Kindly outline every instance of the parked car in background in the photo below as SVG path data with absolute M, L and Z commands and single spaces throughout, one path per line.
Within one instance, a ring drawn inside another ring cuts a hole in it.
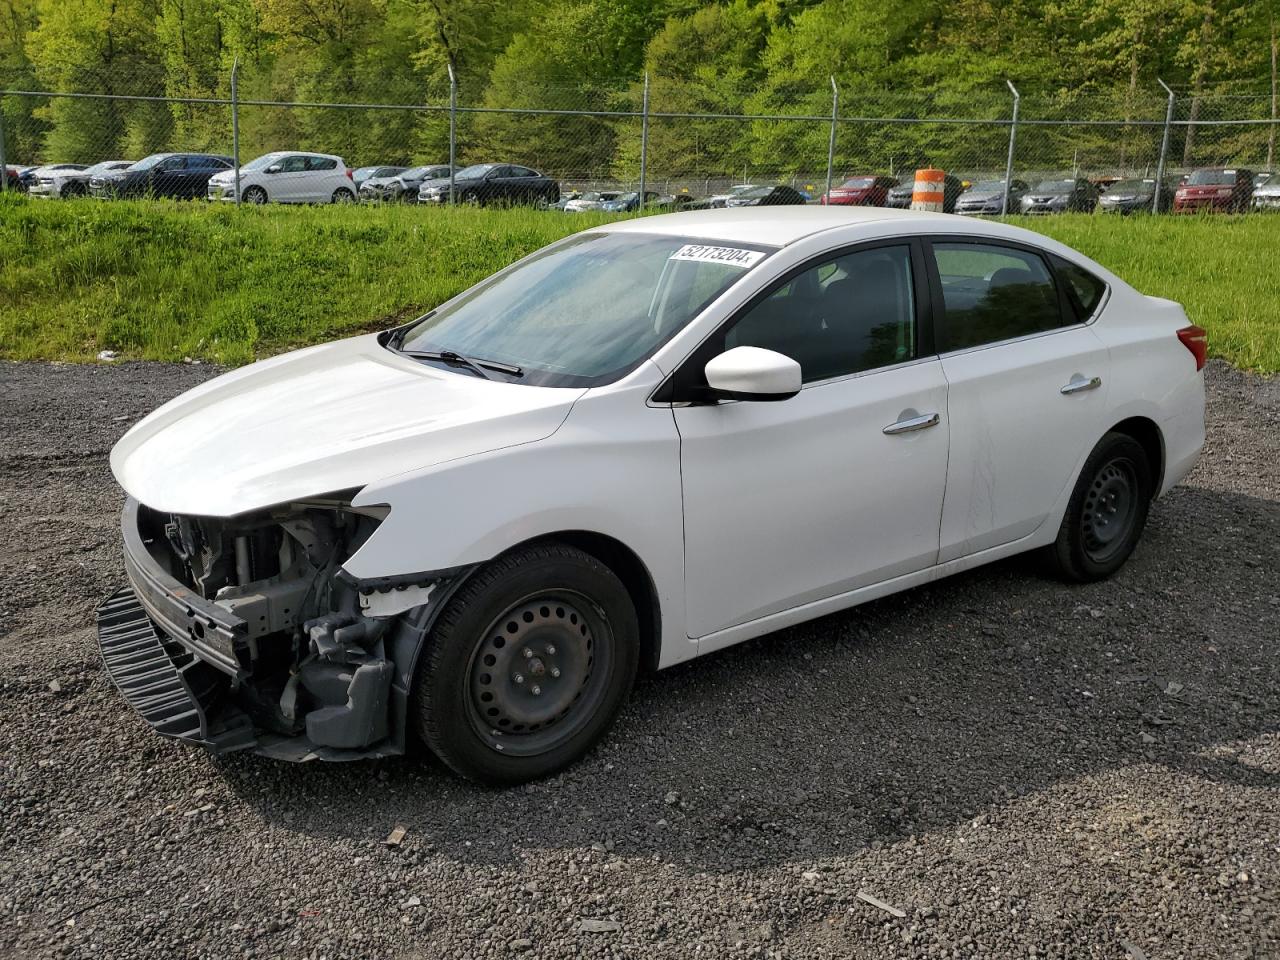
M 269 202 L 302 203 L 347 202 L 356 199 L 353 184 L 342 157 L 332 155 L 280 151 L 265 154 L 242 166 L 239 175 L 241 198 L 245 203 L 258 204 Z M 235 170 L 225 170 L 212 175 L 207 182 L 207 199 L 235 202 Z
M 110 468 L 126 495 L 121 521 L 125 582 L 97 611 L 104 666 L 122 695 L 160 733 L 217 753 L 250 749 L 279 759 L 340 761 L 402 754 L 420 743 L 458 774 L 496 784 L 517 784 L 561 771 L 605 735 L 641 668 L 660 669 L 990 562 L 1030 552 L 1067 582 L 1098 582 L 1120 571 L 1141 539 L 1152 503 L 1188 475 L 1204 446 L 1206 336 L 1174 301 L 1147 296 L 1068 246 L 1010 225 L 870 208 L 810 210 L 737 210 L 624 220 L 561 239 L 397 329 L 316 345 L 211 379 L 134 424 L 110 452 Z M 625 775 L 650 782 L 665 773 L 660 758 Z M 114 737 L 119 727 L 93 722 L 81 735 Z M 854 692 L 867 681 L 854 673 L 840 681 Z M 841 735 L 868 733 L 854 716 Z M 186 762 L 167 749 L 153 763 Z
M 1105 175 L 1092 178 L 1089 182 L 1097 189 L 1100 194 L 1104 194 L 1116 183 L 1126 179 L 1118 175 Z
M 14 166 L 6 165 L 3 169 L 2 173 L 4 181 L 3 184 L 5 190 L 20 192 L 25 192 L 26 188 L 21 179 L 21 168 Z
M 382 178 L 395 176 L 409 168 L 401 166 L 385 165 L 383 166 L 368 166 L 357 168 L 352 171 L 352 181 L 357 190 L 368 178 L 377 177 Z
M 910 209 L 914 188 L 914 180 L 907 180 L 892 188 L 888 192 L 884 206 L 897 209 Z M 944 180 L 944 191 L 943 212 L 953 213 L 957 202 L 964 190 L 964 181 L 954 175 L 946 174 Z
M 227 156 L 190 153 L 159 153 L 147 157 L 122 170 L 107 171 L 93 176 L 89 184 L 90 195 L 101 198 L 132 198 L 149 196 L 187 199 L 206 195 L 210 176 L 232 168 L 233 160 Z
M 28 192 L 33 196 L 65 198 L 88 195 L 90 179 L 98 174 L 126 169 L 133 161 L 121 160 L 108 160 L 86 167 L 74 164 L 55 165 L 47 168 L 37 168 L 31 185 Z
M 580 198 L 583 194 L 581 191 L 574 190 L 562 193 L 559 200 L 549 206 L 549 209 L 563 211 L 569 202 Z
M 727 208 L 768 205 L 796 205 L 809 203 L 809 199 L 806 194 L 788 185 L 781 184 L 772 186 L 761 186 L 739 193 L 727 201 Z
M 696 209 L 695 205 L 699 202 L 697 197 L 687 193 L 678 193 L 674 194 L 661 195 L 645 203 L 645 208 L 657 212 L 672 212 L 689 209 Z
M 1002 213 L 1005 189 L 1005 180 L 988 180 L 976 182 L 958 198 L 954 212 L 960 215 L 998 215 Z M 1009 182 L 1008 203 L 1008 213 L 1015 213 L 1019 210 L 1022 198 L 1030 188 L 1024 180 L 1014 179 Z
M 550 206 L 559 201 L 560 191 L 558 182 L 530 168 L 519 165 L 502 163 L 483 163 L 469 166 L 455 174 L 454 182 L 456 202 L 477 205 L 506 204 L 530 204 Z M 442 184 L 436 181 L 425 182 L 419 193 L 419 201 L 437 203 L 448 202 L 449 187 L 447 180 Z
M 1157 181 L 1153 178 L 1134 178 L 1114 182 L 1099 199 L 1098 208 L 1101 212 L 1127 214 L 1138 212 L 1151 212 L 1155 201 L 1155 189 Z M 1161 186 L 1158 212 L 1166 212 L 1172 207 L 1175 188 L 1172 183 L 1167 181 Z
M 55 177 L 62 175 L 81 173 L 88 169 L 87 165 L 73 163 L 44 164 L 21 170 L 20 176 L 25 192 L 38 195 L 47 195 L 47 184 L 52 182 Z
M 697 209 L 725 208 L 729 201 L 744 193 L 754 190 L 759 189 L 759 185 L 747 183 L 743 183 L 730 187 L 722 193 L 714 194 L 697 201 Z
M 363 201 L 417 201 L 421 184 L 427 181 L 447 180 L 450 172 L 449 164 L 433 164 L 413 167 L 391 176 L 367 178 L 359 187 L 359 198 Z
M 876 206 L 886 205 L 890 190 L 900 185 L 896 178 L 879 175 L 861 175 L 847 178 L 843 183 L 831 189 L 829 196 L 825 193 L 820 196 L 818 202 L 825 205 Z
M 1261 211 L 1273 211 L 1280 210 L 1280 174 L 1270 172 L 1261 182 L 1255 181 L 1252 202 L 1254 209 Z
M 621 195 L 621 191 L 587 191 L 564 205 L 563 210 L 568 213 L 583 212 L 601 209 L 603 204 L 612 201 Z
M 1020 210 L 1023 214 L 1038 215 L 1071 212 L 1092 212 L 1096 207 L 1099 196 L 1098 189 L 1086 178 L 1043 180 L 1022 196 Z
M 639 192 L 632 191 L 622 194 L 610 201 L 605 202 L 601 207 L 603 211 L 612 213 L 633 212 L 639 209 L 642 204 L 646 206 L 660 197 L 655 191 L 645 191 L 642 202 Z
M 1175 193 L 1173 209 L 1175 213 L 1187 213 L 1200 211 L 1217 212 L 1247 212 L 1252 204 L 1254 172 L 1244 168 L 1203 168 L 1190 173 Z

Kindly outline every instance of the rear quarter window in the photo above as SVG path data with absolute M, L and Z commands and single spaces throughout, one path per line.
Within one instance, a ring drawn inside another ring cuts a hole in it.
M 1105 282 L 1084 268 L 1056 256 L 1052 256 L 1051 260 L 1065 291 L 1076 320 L 1082 322 L 1088 320 L 1096 311 L 1107 289 Z

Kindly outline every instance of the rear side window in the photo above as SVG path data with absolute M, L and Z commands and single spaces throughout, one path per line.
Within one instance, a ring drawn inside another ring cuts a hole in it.
M 1089 319 L 1096 310 L 1106 290 L 1106 283 L 1080 266 L 1053 255 L 1052 261 L 1059 278 L 1063 282 L 1068 301 L 1078 322 L 1083 322 Z
M 945 352 L 994 343 L 1053 329 L 1064 325 L 1053 278 L 1043 258 L 1037 254 L 1015 248 L 977 243 L 932 243 L 933 254 L 941 282 L 944 315 L 939 338 L 940 349 Z
M 335 159 L 331 158 L 317 157 L 307 157 L 308 165 L 308 169 L 312 171 L 322 171 L 335 169 L 337 164 Z

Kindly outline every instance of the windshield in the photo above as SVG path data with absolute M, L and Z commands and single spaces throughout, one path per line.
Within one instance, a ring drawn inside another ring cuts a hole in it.
M 514 267 L 472 288 L 408 329 L 398 347 L 405 351 L 452 351 L 465 356 L 519 366 L 525 372 L 518 382 L 550 386 L 589 386 L 610 381 L 635 367 L 773 249 L 756 246 L 692 243 L 684 237 L 599 233 L 576 235 L 536 253 Z
M 412 168 L 403 172 L 400 176 L 405 179 L 422 179 L 428 176 L 431 168 L 426 166 L 419 166 L 421 167 Z
M 1061 193 L 1073 191 L 1075 185 L 1075 181 L 1069 180 L 1046 180 L 1040 182 L 1035 189 L 1036 192 Z
M 246 172 L 260 170 L 265 168 L 280 160 L 285 155 L 281 153 L 269 153 L 253 160 L 243 166 L 242 171 Z
M 613 199 L 613 202 L 622 203 L 629 203 L 637 199 L 637 193 L 633 192 L 616 195 Z
M 736 195 L 738 199 L 761 199 L 766 197 L 775 189 L 771 187 L 753 187 L 740 192 Z
M 1256 176 L 1254 180 L 1255 187 L 1276 183 L 1280 183 L 1280 175 L 1273 173 L 1261 173 Z
M 727 192 L 730 196 L 737 196 L 749 191 L 760 189 L 754 185 L 748 184 L 743 184 L 730 187 Z
M 1193 172 L 1185 182 L 1189 185 L 1234 185 L 1236 181 L 1236 170 L 1210 169 L 1212 170 L 1198 170 Z
M 980 181 L 974 184 L 970 189 L 974 192 L 984 192 L 1003 191 L 1004 187 L 1004 181 L 994 180 L 989 181 Z
M 128 168 L 130 170 L 140 171 L 149 169 L 168 158 L 171 154 L 159 154 L 149 156 L 138 161 Z
M 478 164 L 464 168 L 455 175 L 455 179 L 479 179 L 483 177 L 497 165 L 493 164 Z
M 1129 193 L 1139 193 L 1152 191 L 1154 187 L 1154 180 L 1147 180 L 1132 179 L 1118 181 L 1112 184 L 1107 190 L 1108 194 Z
M 844 188 L 857 189 L 869 188 L 874 185 L 875 178 L 871 177 L 856 177 L 847 180 L 840 186 Z
M 102 173 L 120 169 L 128 165 L 118 161 L 103 161 L 88 167 L 85 172 L 91 174 Z

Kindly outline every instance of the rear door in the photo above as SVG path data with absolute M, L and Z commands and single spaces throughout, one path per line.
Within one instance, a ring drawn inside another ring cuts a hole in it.
M 951 447 L 939 546 L 939 563 L 1022 539 L 1036 532 L 1050 515 L 1067 485 L 1074 484 L 1078 465 L 1108 428 L 1109 353 L 1087 322 L 1101 303 L 1106 287 L 1095 290 L 1087 305 L 1077 307 L 1045 255 L 1031 247 L 982 239 L 934 238 L 929 259 L 940 361 L 947 381 Z
M 331 199 L 334 192 L 341 186 L 348 186 L 340 181 L 345 180 L 345 174 L 339 175 L 337 159 L 331 157 L 311 156 L 307 158 L 307 172 L 300 182 L 301 188 L 298 192 L 298 199 L 309 202 L 326 202 Z

